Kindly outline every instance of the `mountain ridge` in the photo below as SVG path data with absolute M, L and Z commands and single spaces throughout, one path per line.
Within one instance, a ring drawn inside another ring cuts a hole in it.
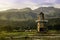
M 0 19 L 3 20 L 10 20 L 19 21 L 30 20 L 31 18 L 31 20 L 36 19 L 37 19 L 38 14 L 41 12 L 43 12 L 45 14 L 45 18 L 48 18 L 46 19 L 51 18 L 60 18 L 60 9 L 52 7 L 41 7 L 37 8 L 38 9 L 33 10 L 30 8 L 18 9 L 10 9 L 5 11 L 1 11 L 0 14 Z

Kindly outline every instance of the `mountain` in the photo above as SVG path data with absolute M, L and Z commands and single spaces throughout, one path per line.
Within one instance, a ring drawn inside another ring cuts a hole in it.
M 23 21 L 33 19 L 37 18 L 36 17 L 36 13 L 33 13 L 31 9 L 29 8 L 26 8 L 22 9 L 11 9 L 4 11 L 0 12 L 0 19 L 3 20 L 8 20 L 19 21 Z
M 43 12 L 45 14 L 45 18 L 60 18 L 60 9 L 52 7 L 40 7 L 40 8 L 33 10 L 33 12 L 39 14 L 41 12 Z
M 60 18 L 60 9 L 52 7 L 40 7 L 38 8 L 34 10 L 33 10 L 29 8 L 17 9 L 9 9 L 5 11 L 0 11 L 0 20 L 8 20 L 17 21 L 21 21 L 32 20 L 36 20 L 39 13 L 42 12 L 45 14 L 45 18 L 47 19 L 54 18 Z

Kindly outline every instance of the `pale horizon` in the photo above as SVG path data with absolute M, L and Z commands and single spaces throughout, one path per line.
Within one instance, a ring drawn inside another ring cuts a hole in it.
M 56 8 L 60 8 L 60 0 L 52 0 L 54 1 L 50 0 L 0 0 L 0 11 L 11 9 L 22 9 L 28 7 L 32 9 L 32 10 L 36 9 L 40 7 L 47 7 L 51 6 Z

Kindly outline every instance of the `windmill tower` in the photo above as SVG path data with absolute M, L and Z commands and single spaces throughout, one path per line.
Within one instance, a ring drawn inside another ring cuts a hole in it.
M 49 21 L 47 20 L 45 20 L 44 17 L 44 13 L 42 11 L 38 16 L 38 20 L 36 21 L 37 23 L 37 31 L 40 32 L 44 32 L 46 27 L 45 28 L 45 24 Z

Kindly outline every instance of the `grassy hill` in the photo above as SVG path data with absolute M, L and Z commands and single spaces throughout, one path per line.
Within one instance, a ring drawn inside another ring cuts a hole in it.
M 35 12 L 34 14 L 30 8 L 26 8 L 22 9 L 11 9 L 4 11 L 0 12 L 0 19 L 3 20 L 9 20 L 18 21 L 22 21 L 26 20 L 35 19 L 36 18 L 36 14 Z
M 33 10 L 29 8 L 19 9 L 9 9 L 5 11 L 1 11 L 0 14 L 0 20 L 10 20 L 17 21 L 21 21 L 30 20 L 37 19 L 37 15 L 42 11 L 45 15 L 45 18 L 49 19 L 52 18 L 60 18 L 60 9 L 52 7 L 40 7 L 40 8 Z
M 45 18 L 49 19 L 50 18 L 60 18 L 60 9 L 52 7 L 41 7 L 39 8 L 34 10 L 33 12 L 38 14 L 42 11 L 45 15 Z
M 33 10 L 29 9 L 31 8 L 18 9 L 11 9 L 4 11 L 0 11 L 0 31 L 5 31 L 5 30 L 9 32 L 9 31 L 18 30 L 28 30 L 32 29 L 36 30 L 37 29 L 36 26 L 37 28 L 37 23 L 35 22 L 37 18 L 37 16 L 41 11 L 45 14 L 45 18 L 49 20 L 47 21 L 49 21 L 47 25 L 49 29 L 51 28 L 54 29 L 58 28 L 57 29 L 59 28 L 60 30 L 60 22 L 59 24 L 60 20 L 59 22 L 60 18 L 60 9 L 59 9 L 52 7 L 40 7 L 40 8 Z M 43 9 L 43 10 L 42 11 L 42 9 Z M 58 27 L 57 28 L 57 26 L 58 26 Z

